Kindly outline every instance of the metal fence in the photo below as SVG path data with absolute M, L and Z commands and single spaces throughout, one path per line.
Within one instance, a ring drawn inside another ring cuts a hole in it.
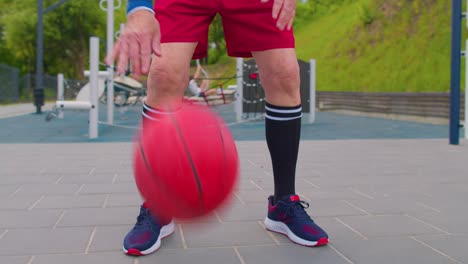
M 19 100 L 20 96 L 19 73 L 19 69 L 4 64 L 0 64 L 0 102 L 8 101 L 12 101 L 14 102 Z
M 35 74 L 27 74 L 20 76 L 19 70 L 10 66 L 0 64 L 0 102 L 16 102 L 20 101 L 27 102 L 32 102 L 34 98 L 33 97 L 35 85 Z M 64 100 L 74 100 L 80 89 L 86 84 L 87 80 L 64 79 Z M 57 76 L 44 74 L 43 79 L 43 86 L 45 98 L 46 101 L 53 101 L 57 99 Z

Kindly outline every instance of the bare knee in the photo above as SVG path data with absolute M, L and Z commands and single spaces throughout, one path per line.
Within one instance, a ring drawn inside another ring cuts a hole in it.
M 299 67 L 297 61 L 293 61 L 295 62 L 291 62 L 279 65 L 270 65 L 264 69 L 261 73 L 261 79 L 267 98 L 267 100 L 274 104 L 291 105 L 296 105 L 300 103 L 300 84 Z
M 183 67 L 177 65 L 173 65 L 162 63 L 153 63 L 148 76 L 148 96 L 147 101 L 152 102 L 153 105 L 156 105 L 165 100 L 172 99 L 181 99 L 187 86 L 189 77 L 188 74 L 188 70 Z
M 188 82 L 188 70 L 183 70 L 179 67 L 174 67 L 170 65 L 164 65 L 157 63 L 151 69 L 149 73 L 148 80 L 148 88 L 152 90 L 156 90 L 159 92 L 165 92 L 176 91 L 182 89 L 184 89 Z

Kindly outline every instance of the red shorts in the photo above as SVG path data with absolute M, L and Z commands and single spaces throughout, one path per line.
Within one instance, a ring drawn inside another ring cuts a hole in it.
M 235 57 L 252 57 L 251 51 L 262 51 L 280 48 L 294 48 L 295 44 L 294 35 L 292 30 L 288 30 L 280 31 L 276 26 L 276 20 L 272 18 L 272 12 L 273 0 L 264 4 L 259 0 L 157 0 L 154 8 L 156 15 L 161 27 L 161 43 L 182 42 L 198 42 L 193 58 L 198 59 L 205 57 L 207 53 L 208 41 L 208 33 L 209 27 L 217 12 L 221 15 L 223 23 L 225 37 L 228 55 Z

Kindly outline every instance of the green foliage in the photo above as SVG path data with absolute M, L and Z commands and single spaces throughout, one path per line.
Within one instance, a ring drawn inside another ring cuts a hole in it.
M 372 4 L 366 3 L 368 4 L 364 4 L 360 5 L 358 11 L 359 17 L 363 25 L 366 26 L 372 24 L 375 20 L 377 16 L 377 13 L 373 6 L 370 5 Z
M 217 14 L 210 27 L 209 36 L 208 59 L 208 64 L 213 64 L 219 61 L 221 57 L 225 56 L 226 50 L 226 45 L 224 36 L 224 32 L 221 17 Z M 213 45 L 213 47 L 209 46 Z
M 98 35 L 104 48 L 106 35 L 106 13 L 99 8 L 99 0 L 85 0 L 75 1 L 71 0 L 50 12 L 44 15 L 44 71 L 49 74 L 63 73 L 70 78 L 83 78 L 83 70 L 87 68 L 89 37 Z M 5 37 L 0 39 L 0 61 L 18 67 L 24 73 L 35 71 L 37 19 L 37 0 L 23 0 L 19 1 L 9 0 L 0 0 L 0 35 Z M 115 30 L 118 30 L 125 17 L 125 9 L 122 7 L 115 12 Z M 58 0 L 44 0 L 44 9 L 58 2 Z
M 306 60 L 313 58 L 317 59 L 317 89 L 324 91 L 409 92 L 432 91 L 448 91 L 450 82 L 450 37 L 451 25 L 450 2 L 445 0 L 415 0 L 411 1 L 403 0 L 356 0 L 351 2 L 345 2 L 334 11 L 310 20 L 296 32 L 297 51 L 299 58 Z M 359 12 L 355 12 L 363 6 L 370 7 L 371 11 L 375 12 L 375 17 L 371 23 L 364 24 Z

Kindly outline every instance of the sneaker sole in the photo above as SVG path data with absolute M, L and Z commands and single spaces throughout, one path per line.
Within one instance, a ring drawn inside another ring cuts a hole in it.
M 301 238 L 296 235 L 291 231 L 287 225 L 282 222 L 272 220 L 267 217 L 264 222 L 266 229 L 280 234 L 286 235 L 291 241 L 300 245 L 311 247 L 315 247 L 327 245 L 329 241 L 326 237 L 321 238 L 317 241 L 309 241 Z
M 169 236 L 174 233 L 175 226 L 173 222 L 169 223 L 171 224 L 166 225 L 161 228 L 160 234 L 155 244 L 154 244 L 149 248 L 147 250 L 141 251 L 137 249 L 132 248 L 127 250 L 124 246 L 123 250 L 125 254 L 133 256 L 142 256 L 150 254 L 156 251 L 160 248 L 162 239 Z

